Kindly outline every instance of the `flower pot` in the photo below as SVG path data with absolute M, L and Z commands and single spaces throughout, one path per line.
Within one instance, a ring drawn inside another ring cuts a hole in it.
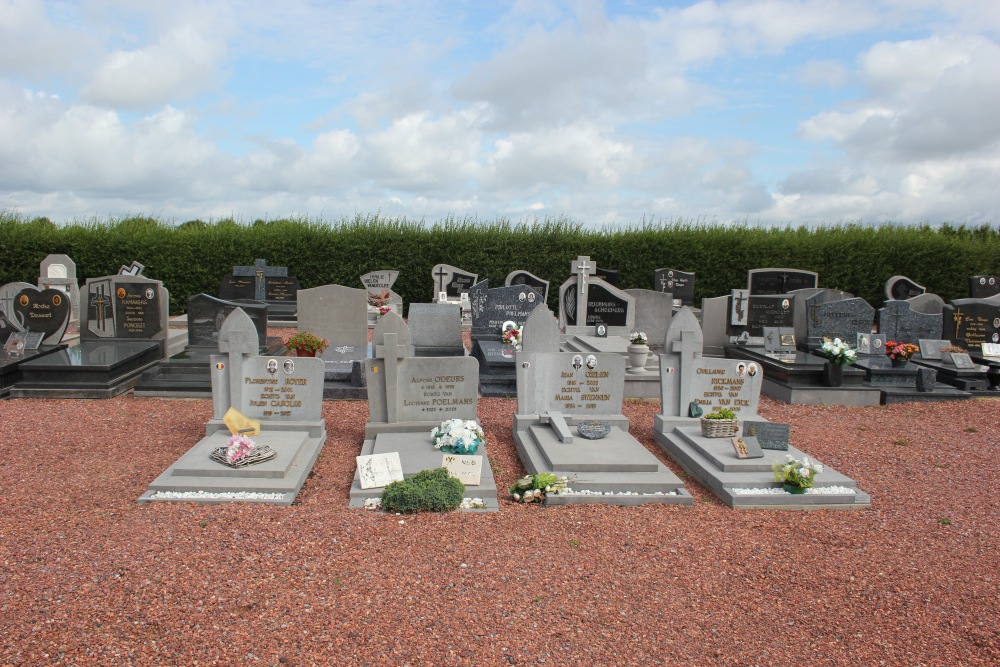
M 842 386 L 843 380 L 843 364 L 839 364 L 828 361 L 824 367 L 823 372 L 823 380 L 825 385 L 829 387 L 838 387 Z
M 902 358 L 895 359 L 891 359 L 891 363 L 892 367 L 896 367 L 899 368 L 904 367 L 908 364 L 908 359 Z
M 711 419 L 701 418 L 701 429 L 703 437 L 712 438 L 726 438 L 735 436 L 738 429 L 738 419 L 733 419 L 729 420 L 725 419 Z
M 797 485 L 784 483 L 782 486 L 785 491 L 792 494 L 805 494 L 806 488 Z
M 296 349 L 296 356 L 301 357 L 316 357 L 316 350 L 310 351 L 300 349 Z
M 645 366 L 649 353 L 649 347 L 645 344 L 629 344 L 627 348 L 629 366 L 626 370 L 627 373 L 636 374 L 646 373 Z

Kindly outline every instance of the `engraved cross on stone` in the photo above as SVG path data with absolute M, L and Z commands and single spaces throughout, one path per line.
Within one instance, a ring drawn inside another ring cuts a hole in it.
M 374 358 L 381 358 L 385 369 L 384 378 L 386 390 L 386 414 L 388 423 L 396 423 L 398 419 L 398 360 L 406 357 L 406 348 L 398 343 L 398 333 L 384 333 L 382 343 L 374 346 Z
M 99 332 L 105 332 L 107 325 L 107 316 L 106 307 L 112 303 L 109 297 L 105 292 L 103 284 L 96 284 L 97 292 L 90 300 L 90 305 L 96 307 L 96 325 Z
M 574 265 L 571 265 L 571 270 L 578 273 L 578 287 L 581 305 L 586 302 L 588 280 L 588 276 L 592 275 L 596 275 L 597 269 L 596 264 L 590 264 L 590 256 L 578 256 Z
M 434 276 L 438 278 L 438 293 L 444 292 L 446 291 L 445 282 L 445 278 L 451 274 L 445 270 L 444 266 L 441 266 L 438 271 L 434 273 Z
M 254 266 L 234 266 L 232 275 L 237 276 L 253 276 L 255 279 L 255 294 L 254 299 L 260 301 L 265 300 L 265 291 L 266 277 L 287 276 L 287 267 L 268 267 L 265 259 L 256 259 Z

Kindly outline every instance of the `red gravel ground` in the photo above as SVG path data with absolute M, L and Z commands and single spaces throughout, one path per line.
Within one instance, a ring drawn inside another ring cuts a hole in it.
M 998 636 L 998 453 L 1000 402 L 991 398 L 960 403 L 857 408 L 789 406 L 762 399 L 761 415 L 793 424 L 793 443 L 850 476 L 873 497 L 872 509 L 861 511 L 733 511 L 690 480 L 695 508 L 590 506 L 551 508 L 502 502 L 500 513 L 398 516 L 347 509 L 348 494 L 368 412 L 365 402 L 325 402 L 329 440 L 294 507 L 135 502 L 151 481 L 198 440 L 211 411 L 209 400 L 138 399 L 126 396 L 108 400 L 3 400 L 0 408 L 0 665 L 827 665 L 996 665 L 1000 660 Z M 514 400 L 482 399 L 479 408 L 499 486 L 506 487 L 523 472 L 511 437 Z M 657 403 L 629 402 L 624 409 L 639 440 L 665 461 L 650 434 Z

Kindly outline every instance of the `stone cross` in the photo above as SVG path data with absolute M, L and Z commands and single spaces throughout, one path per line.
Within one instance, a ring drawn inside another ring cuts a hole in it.
M 693 384 L 694 360 L 701 353 L 703 342 L 695 331 L 687 330 L 681 330 L 681 341 L 673 341 L 671 352 L 679 355 L 679 383 L 681 390 L 678 408 L 679 414 L 683 413 L 691 399 L 691 388 Z
M 255 259 L 255 266 L 234 266 L 232 275 L 237 276 L 255 276 L 255 300 L 261 301 L 265 300 L 265 277 L 276 276 L 274 277 L 287 275 L 287 267 L 268 267 L 265 259 Z
M 104 289 L 105 285 L 102 283 L 94 283 L 93 286 L 97 288 L 97 293 L 91 297 L 89 304 L 96 307 L 96 333 L 106 333 L 108 324 L 106 307 L 111 305 L 111 301 L 108 294 L 105 293 Z
M 443 266 L 434 274 L 438 279 L 438 292 L 446 292 L 445 283 L 445 277 L 449 275 L 449 272 L 446 271 Z
M 571 262 L 571 271 L 575 271 L 579 274 L 578 285 L 579 295 L 581 304 L 585 304 L 587 295 L 587 280 L 589 275 L 596 275 L 597 269 L 596 264 L 590 264 L 590 256 L 578 256 L 574 266 Z
M 223 323 L 219 333 L 219 351 L 229 355 L 229 381 L 231 406 L 242 406 L 242 390 L 244 378 L 243 366 L 247 358 L 258 354 L 259 341 L 255 325 L 251 319 L 242 308 L 236 308 L 227 317 Z
M 121 265 L 119 272 L 120 275 L 129 275 L 141 277 L 145 266 L 137 261 L 133 260 L 130 266 Z
M 406 357 L 407 350 L 405 346 L 399 345 L 397 332 L 383 334 L 383 342 L 375 346 L 373 357 L 383 359 L 385 371 L 384 376 L 386 391 L 386 414 L 388 423 L 396 423 L 398 419 L 398 360 Z

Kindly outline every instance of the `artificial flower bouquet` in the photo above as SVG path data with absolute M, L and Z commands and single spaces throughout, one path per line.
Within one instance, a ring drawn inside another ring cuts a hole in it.
M 444 452 L 462 455 L 471 455 L 476 453 L 478 447 L 486 443 L 486 437 L 481 427 L 474 420 L 452 419 L 444 422 L 439 426 L 434 428 L 431 433 L 435 448 Z
M 648 340 L 647 336 L 644 332 L 638 331 L 630 333 L 629 338 L 632 343 L 636 345 L 646 345 Z
M 526 503 L 543 502 L 548 492 L 557 494 L 568 489 L 568 477 L 559 477 L 551 473 L 539 473 L 521 478 L 509 489 L 514 501 Z
M 855 348 L 838 338 L 832 340 L 824 337 L 824 341 L 820 349 L 820 353 L 832 363 L 837 364 L 850 364 L 857 360 L 857 353 Z
M 887 341 L 885 348 L 885 353 L 891 361 L 907 361 L 911 359 L 915 353 L 919 352 L 919 346 L 910 343 L 891 341 Z
M 251 454 L 256 447 L 256 443 L 244 434 L 234 434 L 229 440 L 225 452 L 225 459 L 231 464 L 237 463 Z
M 772 466 L 775 482 L 802 489 L 813 487 L 815 477 L 823 471 L 823 465 L 817 462 L 810 462 L 809 458 L 804 456 L 801 462 L 790 455 L 786 455 L 784 463 L 777 461 Z
M 502 331 L 501 335 L 503 343 L 513 346 L 517 351 L 521 349 L 523 331 L 523 327 L 518 327 L 514 321 L 506 321 L 502 326 Z

